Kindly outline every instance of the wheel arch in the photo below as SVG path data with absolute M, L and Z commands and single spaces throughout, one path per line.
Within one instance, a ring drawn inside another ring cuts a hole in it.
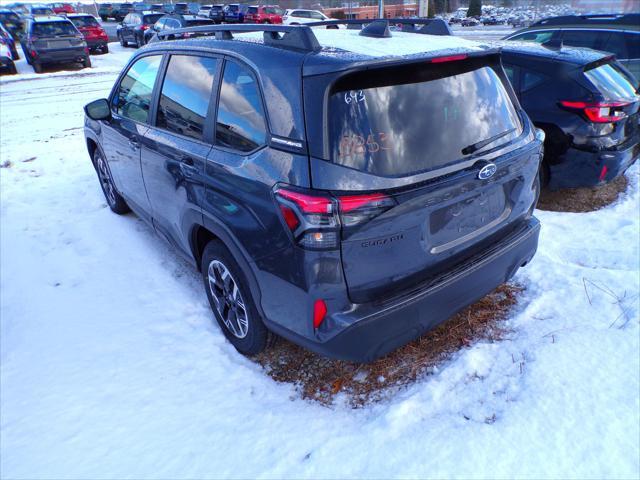
M 243 272 L 249 284 L 250 291 L 260 315 L 264 318 L 264 313 L 261 303 L 261 291 L 253 268 L 246 254 L 240 245 L 234 238 L 232 234 L 223 226 L 213 222 L 207 222 L 207 226 L 200 224 L 194 224 L 191 229 L 190 242 L 191 253 L 195 261 L 197 270 L 202 273 L 202 255 L 207 244 L 211 241 L 219 241 L 227 248 L 238 265 Z

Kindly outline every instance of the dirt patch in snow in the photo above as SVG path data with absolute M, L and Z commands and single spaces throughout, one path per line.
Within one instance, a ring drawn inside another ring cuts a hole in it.
M 554 191 L 546 189 L 542 191 L 537 207 L 543 210 L 563 212 L 575 212 L 575 213 L 595 211 L 613 203 L 617 200 L 620 194 L 626 191 L 628 184 L 628 178 L 624 175 L 605 185 L 596 187 L 572 189 L 562 189 Z
M 502 339 L 507 332 L 502 322 L 517 302 L 522 288 L 516 285 L 505 284 L 448 320 L 440 326 L 407 345 L 372 363 L 362 364 L 328 359 L 282 339 L 273 347 L 255 358 L 275 381 L 295 384 L 303 398 L 312 399 L 324 404 L 332 404 L 337 394 L 345 394 L 349 404 L 355 408 L 386 398 L 393 392 L 430 373 L 453 353 L 478 341 L 494 341 Z

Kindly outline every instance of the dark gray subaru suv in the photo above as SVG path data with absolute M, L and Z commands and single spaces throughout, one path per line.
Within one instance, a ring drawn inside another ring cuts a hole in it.
M 541 158 L 541 139 L 519 104 L 502 69 L 499 52 L 456 37 L 390 31 L 376 22 L 362 29 L 313 29 L 306 26 L 261 25 L 215 26 L 186 28 L 189 39 L 153 42 L 136 53 L 119 77 L 109 97 L 86 105 L 85 140 L 110 208 L 118 214 L 132 210 L 200 269 L 213 312 L 225 335 L 238 351 L 250 355 L 265 349 L 273 332 L 326 356 L 357 361 L 371 361 L 408 342 L 494 289 L 534 257 L 540 225 L 532 215 L 539 191 L 537 174 Z

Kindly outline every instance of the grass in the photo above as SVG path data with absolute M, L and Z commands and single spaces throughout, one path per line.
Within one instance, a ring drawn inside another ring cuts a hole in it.
M 503 284 L 494 291 L 425 335 L 372 363 L 362 364 L 328 359 L 282 339 L 275 346 L 256 358 L 274 380 L 294 384 L 303 398 L 314 400 L 326 405 L 332 404 L 338 394 L 345 395 L 348 403 L 355 408 L 386 398 L 394 392 L 422 378 L 457 351 L 481 340 L 495 341 L 502 339 L 507 332 L 502 322 L 517 302 L 523 288 L 510 284 Z
M 563 189 L 552 191 L 546 189 L 542 190 L 537 208 L 550 211 L 567 212 L 589 212 L 597 210 L 611 204 L 617 200 L 620 194 L 626 190 L 628 185 L 628 178 L 624 175 L 621 176 L 609 183 L 602 186 L 585 188 L 569 189 Z

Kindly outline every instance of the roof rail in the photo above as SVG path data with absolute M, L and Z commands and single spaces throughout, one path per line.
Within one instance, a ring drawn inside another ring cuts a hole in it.
M 564 25 L 569 25 L 590 24 L 594 25 L 600 23 L 606 23 L 618 25 L 625 25 L 636 26 L 640 25 L 640 14 L 636 13 L 629 13 L 627 14 L 603 14 L 581 15 L 569 15 L 546 18 L 531 24 L 531 26 Z
M 365 25 L 371 24 L 375 22 L 386 21 L 388 25 L 401 27 L 401 31 L 414 33 L 436 35 L 454 35 L 449 26 L 443 19 L 430 19 L 418 18 L 414 19 L 398 18 L 375 18 L 371 19 L 330 20 L 307 23 L 303 25 L 310 27 L 326 26 L 326 28 L 339 25 L 347 25 L 347 29 L 360 29 Z
M 321 46 L 310 28 L 306 25 L 252 24 L 224 24 L 222 25 L 210 25 L 191 27 L 160 31 L 153 36 L 150 42 L 205 36 L 214 36 L 218 40 L 233 40 L 233 33 L 264 32 L 264 45 L 300 50 L 308 52 L 314 52 L 320 50 Z

